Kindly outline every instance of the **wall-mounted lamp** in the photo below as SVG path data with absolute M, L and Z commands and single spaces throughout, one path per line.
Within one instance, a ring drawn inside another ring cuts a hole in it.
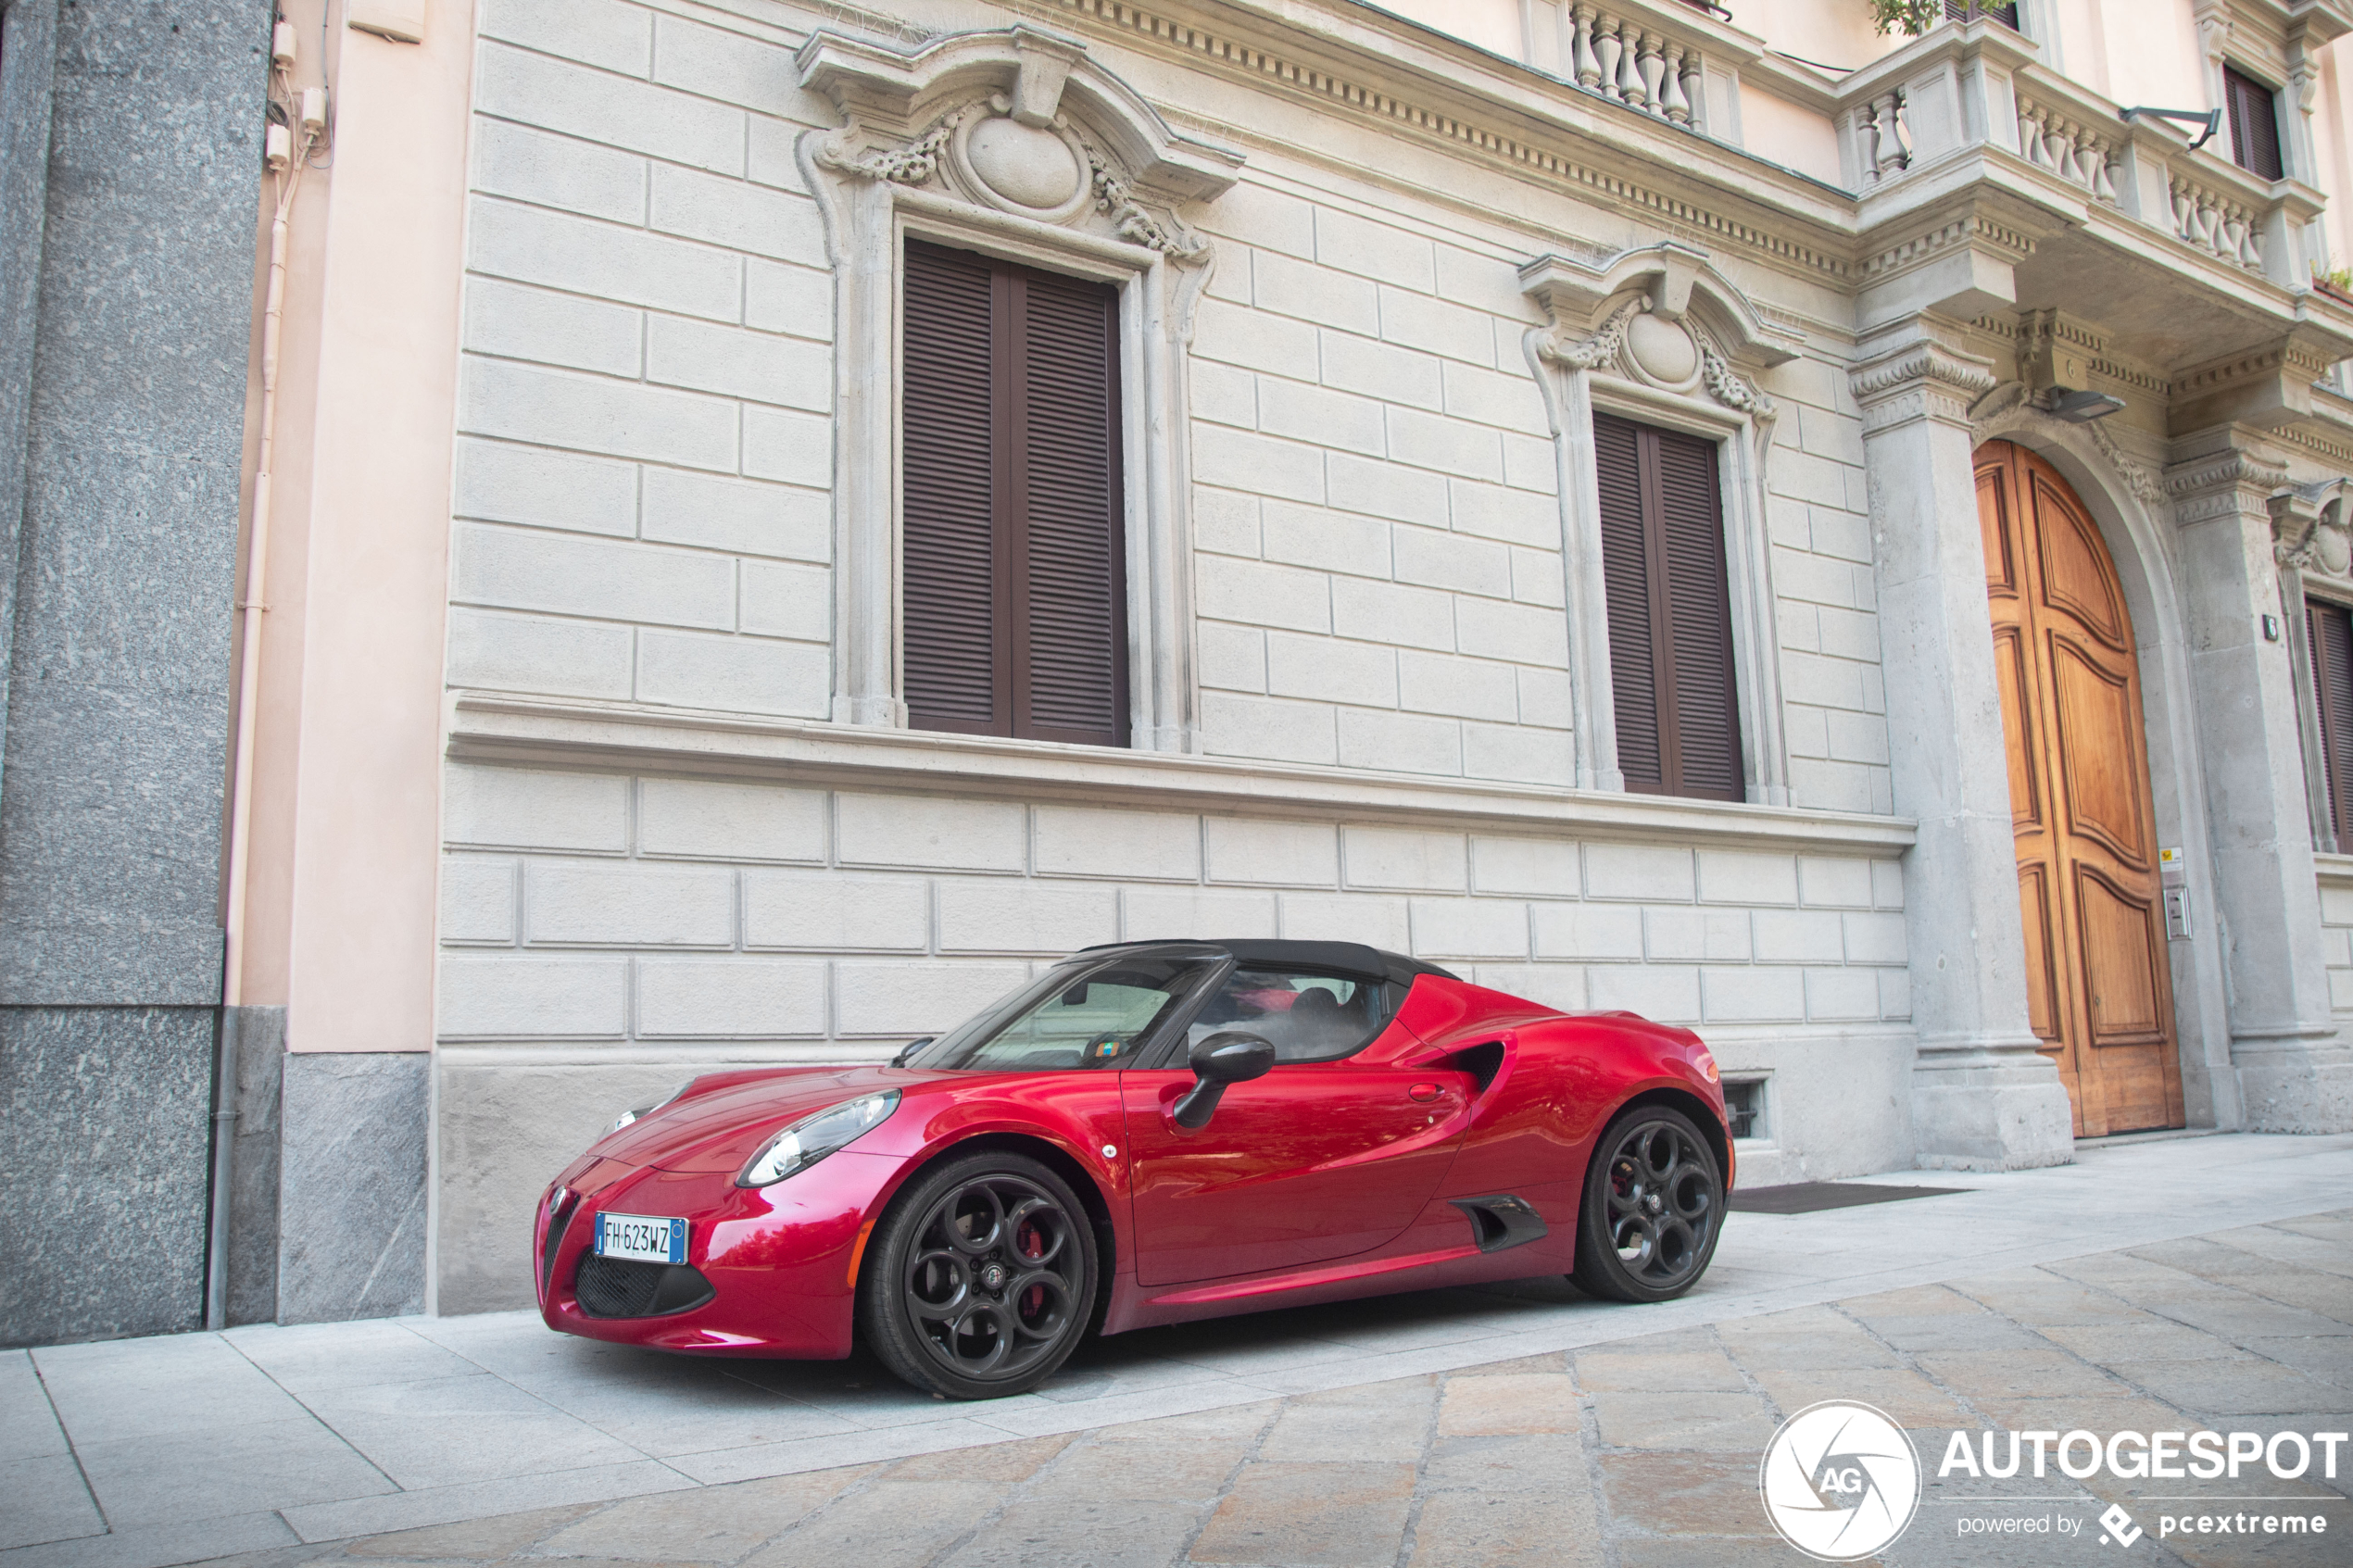
M 2056 417 L 2070 422 L 2084 423 L 2116 413 L 2126 407 L 2123 400 L 2108 394 L 2091 390 L 2075 390 L 2054 386 L 2047 395 L 2046 409 Z
M 2139 115 L 2203 125 L 2203 132 L 2190 145 L 2189 150 L 2198 150 L 2219 133 L 2223 111 L 2219 108 L 2203 111 L 2142 107 L 2136 107 L 2120 110 L 2120 118 L 2131 124 Z

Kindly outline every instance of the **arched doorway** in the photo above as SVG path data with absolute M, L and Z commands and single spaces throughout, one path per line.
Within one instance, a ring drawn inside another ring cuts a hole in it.
M 2183 1125 L 2183 1113 L 2157 841 L 2135 647 L 2128 608 L 2111 558 L 2093 515 L 2053 467 L 2013 443 L 1995 441 L 1977 450 L 1976 479 L 2008 765 L 2032 1025 L 2068 1086 L 2078 1137 Z

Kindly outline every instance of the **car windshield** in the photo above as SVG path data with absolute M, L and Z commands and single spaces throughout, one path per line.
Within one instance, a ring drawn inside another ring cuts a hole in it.
M 1216 954 L 1197 951 L 1088 958 L 1068 961 L 989 1006 L 963 1025 L 907 1057 L 906 1066 L 974 1071 L 1045 1071 L 1127 1066 L 1161 1022 L 1176 1011 L 1214 973 L 1219 960 Z

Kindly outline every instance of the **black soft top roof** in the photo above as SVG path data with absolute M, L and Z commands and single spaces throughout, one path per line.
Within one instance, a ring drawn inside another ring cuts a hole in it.
M 1407 986 L 1416 975 L 1428 974 L 1457 982 L 1462 978 L 1442 968 L 1405 956 L 1357 943 L 1267 939 L 1165 939 L 1151 941 L 1102 945 L 1083 950 L 1090 953 L 1123 948 L 1147 948 L 1172 946 L 1211 947 L 1230 953 L 1241 963 L 1252 965 L 1295 965 L 1307 970 L 1329 969 L 1346 973 L 1383 977 Z

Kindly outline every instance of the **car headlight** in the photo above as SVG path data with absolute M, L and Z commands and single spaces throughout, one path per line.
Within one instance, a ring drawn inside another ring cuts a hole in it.
M 676 1086 L 661 1099 L 651 1104 L 624 1111 L 608 1129 L 607 1135 L 616 1133 L 679 1098 L 696 1080 L 690 1079 Z
M 765 1187 L 794 1174 L 842 1148 L 886 1119 L 900 1102 L 900 1093 L 896 1089 L 841 1103 L 791 1124 L 770 1139 L 735 1178 L 738 1187 Z

